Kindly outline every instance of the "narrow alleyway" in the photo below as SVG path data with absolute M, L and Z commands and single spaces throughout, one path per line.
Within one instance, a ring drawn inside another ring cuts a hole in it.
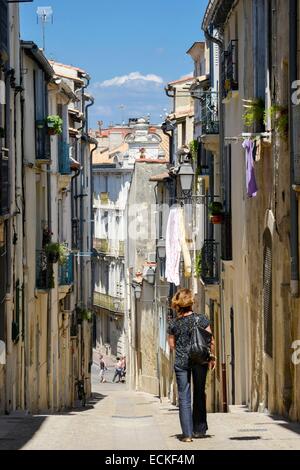
M 93 365 L 93 398 L 85 409 L 80 409 L 71 412 L 44 416 L 26 416 L 16 414 L 0 418 L 0 449 L 47 450 L 77 449 L 88 450 L 191 450 L 228 449 L 300 449 L 300 425 L 290 424 L 282 420 L 277 420 L 261 414 L 251 413 L 237 407 L 232 413 L 225 415 L 221 414 L 209 415 L 209 431 L 211 436 L 204 440 L 196 440 L 191 444 L 182 444 L 176 437 L 180 432 L 177 408 L 166 402 L 162 404 L 157 397 L 142 393 L 135 393 L 128 390 L 125 384 L 112 384 L 113 367 L 109 371 L 107 384 L 99 384 L 98 375 L 98 366 Z

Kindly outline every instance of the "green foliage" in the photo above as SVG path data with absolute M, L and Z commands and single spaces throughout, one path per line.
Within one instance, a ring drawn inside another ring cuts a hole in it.
M 63 121 L 60 116 L 56 115 L 49 115 L 46 119 L 46 123 L 48 128 L 53 131 L 53 134 L 58 134 L 58 135 L 62 134 L 63 128 L 62 130 L 63 122 Z
M 90 322 L 92 321 L 93 315 L 91 311 L 85 307 L 77 307 L 77 316 L 79 321 L 83 321 L 84 320 Z
M 246 127 L 251 127 L 255 125 L 259 125 L 264 123 L 265 106 L 265 102 L 260 97 L 259 99 L 251 100 L 244 100 L 245 104 L 244 105 L 245 111 L 243 115 L 243 117 L 244 123 Z
M 222 203 L 218 202 L 213 202 L 209 204 L 209 212 L 211 216 L 214 215 L 219 215 L 223 213 L 223 207 Z
M 68 249 L 66 245 L 61 243 L 55 242 L 51 242 L 46 245 L 45 250 L 48 257 L 53 262 L 59 262 L 60 265 L 66 264 L 68 255 Z
M 199 142 L 196 140 L 194 140 L 190 142 L 189 147 L 192 157 L 193 161 L 197 161 L 199 145 Z
M 195 276 L 196 278 L 200 278 L 202 273 L 202 252 L 200 251 L 198 251 L 196 255 L 195 262 Z
M 265 124 L 270 116 L 274 129 L 283 140 L 287 140 L 288 136 L 289 123 L 288 108 L 275 104 L 270 107 L 265 113 L 264 119 Z

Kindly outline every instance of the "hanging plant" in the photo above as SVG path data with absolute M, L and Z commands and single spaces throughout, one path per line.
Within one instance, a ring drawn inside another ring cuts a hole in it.
M 198 155 L 199 146 L 199 142 L 196 140 L 194 140 L 190 142 L 189 147 L 190 152 L 192 156 L 193 161 L 197 161 Z
M 51 263 L 55 263 L 59 262 L 60 265 L 66 264 L 67 260 L 68 253 L 68 249 L 66 245 L 61 243 L 56 242 L 52 243 L 52 242 L 46 245 L 45 249 L 48 260 Z
M 277 132 L 280 138 L 286 141 L 288 137 L 289 123 L 288 108 L 280 105 L 275 104 L 265 111 L 264 119 L 265 125 L 270 117 L 274 128 L 275 132 Z
M 244 104 L 245 111 L 243 115 L 243 117 L 244 123 L 246 127 L 252 127 L 256 125 L 261 128 L 264 126 L 265 120 L 264 122 L 265 108 L 265 103 L 263 99 L 259 98 L 260 99 L 248 100 L 242 100 L 247 104 Z
M 63 121 L 60 116 L 56 115 L 51 115 L 46 118 L 46 124 L 48 129 L 48 133 L 51 135 L 61 135 L 63 130 L 62 128 L 63 124 Z
M 200 251 L 198 252 L 197 252 L 195 260 L 195 277 L 199 279 L 201 277 L 202 271 L 202 252 Z

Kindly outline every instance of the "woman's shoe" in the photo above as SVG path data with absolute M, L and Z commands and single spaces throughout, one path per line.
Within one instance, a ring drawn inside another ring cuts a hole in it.
M 185 443 L 189 443 L 193 442 L 193 441 L 192 437 L 184 437 L 180 438 L 180 441 Z

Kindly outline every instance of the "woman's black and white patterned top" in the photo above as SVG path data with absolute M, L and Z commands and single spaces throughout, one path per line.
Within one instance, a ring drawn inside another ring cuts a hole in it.
M 210 325 L 208 318 L 203 314 L 198 315 L 194 313 L 192 315 L 176 319 L 171 321 L 168 328 L 168 334 L 174 336 L 175 338 L 176 349 L 175 366 L 180 368 L 185 369 L 189 368 L 189 354 L 191 338 L 191 333 L 193 325 L 196 320 L 199 326 L 205 329 Z

